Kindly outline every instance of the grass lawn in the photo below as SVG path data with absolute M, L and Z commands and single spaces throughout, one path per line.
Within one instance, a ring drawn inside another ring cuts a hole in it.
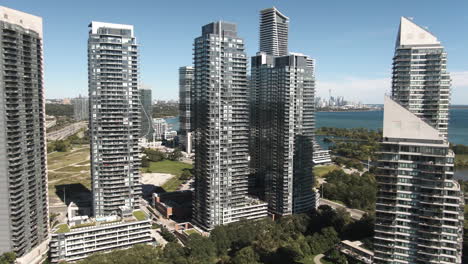
M 315 176 L 318 177 L 322 177 L 328 173 L 334 170 L 339 169 L 340 169 L 340 167 L 336 165 L 327 165 L 323 166 L 315 166 L 313 170 Z
M 314 257 L 317 255 L 313 255 L 311 256 L 307 256 L 298 263 L 308 264 L 312 264 L 316 263 L 314 261 Z
M 89 146 L 84 147 L 77 150 L 73 150 L 66 152 L 54 152 L 48 155 L 48 159 L 47 161 L 49 170 L 53 170 L 68 166 L 72 164 L 78 163 L 82 163 L 87 160 L 89 160 Z
M 68 167 L 64 167 L 57 170 L 54 172 L 76 172 L 78 173 L 82 171 L 90 171 L 90 166 L 66 166 Z
M 57 228 L 58 228 L 56 232 L 54 233 L 66 233 L 70 231 L 70 229 L 68 225 L 66 224 L 60 224 L 62 225 L 58 225 Z
M 187 235 L 196 234 L 201 234 L 195 229 L 189 229 L 184 231 Z
M 464 162 L 468 161 L 468 154 L 456 154 L 455 157 L 456 160 L 459 161 L 466 161 Z
M 139 221 L 142 221 L 147 219 L 146 214 L 144 212 L 140 211 L 134 211 L 133 214 L 135 218 Z
M 89 159 L 89 146 L 85 145 L 77 146 L 73 149 L 67 152 L 53 152 L 48 155 L 48 166 L 49 196 L 53 199 L 57 199 L 56 190 L 56 186 L 71 185 L 67 187 L 67 192 L 72 191 L 74 185 L 81 184 L 90 190 L 91 185 Z M 81 166 L 69 166 L 78 162 Z
M 176 161 L 164 160 L 166 161 L 154 162 L 150 162 L 149 168 L 144 169 L 144 172 L 161 173 L 166 173 L 171 174 L 175 176 L 169 180 L 161 186 L 165 191 L 169 192 L 176 191 L 178 187 L 182 184 L 180 177 L 184 169 L 191 169 L 193 165 L 185 163 Z

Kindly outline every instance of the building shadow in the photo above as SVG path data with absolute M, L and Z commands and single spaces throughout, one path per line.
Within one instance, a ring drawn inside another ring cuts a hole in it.
M 60 198 L 60 200 L 68 206 L 72 202 L 78 206 L 80 215 L 84 215 L 89 214 L 92 207 L 92 192 L 86 187 L 80 183 L 71 184 L 55 185 L 55 191 L 56 195 Z

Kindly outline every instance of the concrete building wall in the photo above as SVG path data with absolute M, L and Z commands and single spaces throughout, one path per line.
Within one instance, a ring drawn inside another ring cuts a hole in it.
M 49 218 L 48 205 L 48 198 L 45 133 L 45 112 L 43 74 L 42 18 L 0 6 L 0 36 L 2 49 L 0 54 L 0 105 L 0 253 L 14 251 L 19 257 L 26 256 L 48 239 L 48 223 Z
M 90 25 L 88 44 L 89 89 L 90 107 L 91 167 L 94 216 L 103 216 L 119 212 L 121 207 L 132 209 L 139 208 L 139 199 L 141 195 L 140 170 L 140 149 L 138 145 L 141 123 L 141 108 L 138 88 L 139 82 L 138 46 L 133 31 L 133 26 L 98 22 L 93 21 Z
M 201 36 L 195 39 L 194 48 L 194 75 L 192 111 L 193 121 L 192 126 L 195 140 L 194 189 L 193 219 L 195 223 L 205 229 L 210 229 L 215 226 L 236 221 L 243 217 L 247 218 L 252 217 L 256 218 L 266 216 L 266 205 L 255 200 L 247 198 L 249 170 L 248 153 L 249 137 L 247 75 L 247 61 L 243 39 L 237 36 L 237 28 L 235 24 L 223 22 L 214 22 L 203 27 Z

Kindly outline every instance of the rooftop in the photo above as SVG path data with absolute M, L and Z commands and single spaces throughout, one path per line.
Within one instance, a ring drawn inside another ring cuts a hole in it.
M 120 224 L 147 220 L 148 216 L 144 212 L 140 210 L 135 210 L 137 211 L 133 211 L 132 216 L 124 218 L 119 217 L 115 220 L 97 221 L 93 218 L 91 222 L 80 224 L 74 226 L 70 226 L 67 224 L 59 224 L 53 232 L 57 234 L 83 230 L 83 229 L 87 229 L 91 227 L 101 227 Z

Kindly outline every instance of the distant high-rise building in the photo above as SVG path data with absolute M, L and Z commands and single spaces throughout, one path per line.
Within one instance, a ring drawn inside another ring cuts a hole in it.
M 300 54 L 292 54 L 287 56 L 275 57 L 262 53 L 252 58 L 251 88 L 255 98 L 252 108 L 253 113 L 251 122 L 254 141 L 251 151 L 251 164 L 253 169 L 255 190 L 260 192 L 260 196 L 268 202 L 270 212 L 279 215 L 308 212 L 312 211 L 315 207 L 313 188 L 312 160 L 315 122 L 314 96 L 315 92 L 314 60 L 307 56 Z
M 375 238 L 374 236 L 375 263 L 400 263 L 404 264 L 423 263 L 461 263 L 463 231 L 463 216 L 464 200 L 460 185 L 454 178 L 454 153 L 450 150 L 447 138 L 448 109 L 450 92 L 450 78 L 446 68 L 446 52 L 441 44 L 433 34 L 406 18 L 401 19 L 393 63 L 392 98 L 386 97 L 384 108 L 383 139 L 381 148 L 377 173 L 378 191 L 376 205 Z
M 260 51 L 273 56 L 284 56 L 288 55 L 288 38 L 289 18 L 284 15 L 277 9 L 275 7 L 266 9 L 260 11 Z
M 88 45 L 88 61 L 89 83 L 90 114 L 91 162 L 93 200 L 94 216 L 103 216 L 116 213 L 122 210 L 131 210 L 139 207 L 139 199 L 141 195 L 140 172 L 140 153 L 138 142 L 140 131 L 140 116 L 141 118 L 138 85 L 138 50 L 133 26 L 98 22 L 92 21 L 90 27 Z
M 141 106 L 141 128 L 140 137 L 145 137 L 152 140 L 154 131 L 152 123 L 153 115 L 152 97 L 152 93 L 151 89 L 141 88 L 140 87 L 139 91 Z
M 78 98 L 72 98 L 71 102 L 73 106 L 74 114 L 74 119 L 77 121 L 89 120 L 89 100 L 88 98 L 79 96 Z
M 33 258 L 46 252 L 49 232 L 48 187 L 46 160 L 45 117 L 45 98 L 43 80 L 43 43 L 42 18 L 5 7 L 0 6 L 0 37 L 1 43 L 0 58 L 0 122 L 0 253 L 14 251 L 22 260 L 18 263 L 34 263 Z
M 179 67 L 179 106 L 180 138 L 181 143 L 184 149 L 187 153 L 191 153 L 192 151 L 191 120 L 191 92 L 193 84 L 194 77 L 193 73 L 194 71 L 193 67 L 189 66 Z
M 155 140 L 160 140 L 164 139 L 165 132 L 168 131 L 168 125 L 166 120 L 162 118 L 154 118 L 153 120 L 154 136 Z
M 247 196 L 249 171 L 249 155 L 248 150 L 249 136 L 247 76 L 247 61 L 243 39 L 237 35 L 237 25 L 225 22 L 215 22 L 203 26 L 201 36 L 195 39 L 194 48 L 194 78 L 191 114 L 193 118 L 192 126 L 195 142 L 194 187 L 193 220 L 196 224 L 205 229 L 211 229 L 215 226 L 245 219 L 253 219 L 267 216 L 267 205 L 254 198 Z

